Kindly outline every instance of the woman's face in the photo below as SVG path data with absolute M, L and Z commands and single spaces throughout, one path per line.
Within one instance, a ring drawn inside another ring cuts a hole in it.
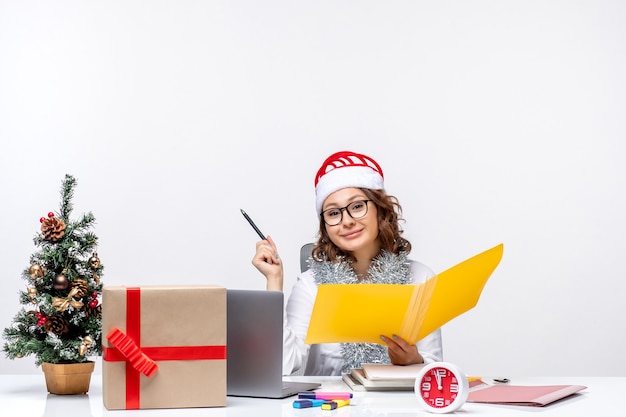
M 326 230 L 332 242 L 343 251 L 350 253 L 356 256 L 360 255 L 374 257 L 380 251 L 380 244 L 377 239 L 379 232 L 377 216 L 377 208 L 373 201 L 367 202 L 367 214 L 363 217 L 354 220 L 347 212 L 347 210 L 342 210 L 342 218 L 340 223 L 333 226 L 325 225 Z M 354 201 L 365 200 L 369 199 L 362 190 L 358 188 L 345 188 L 332 193 L 324 202 L 322 210 L 324 211 L 330 208 L 344 208 Z

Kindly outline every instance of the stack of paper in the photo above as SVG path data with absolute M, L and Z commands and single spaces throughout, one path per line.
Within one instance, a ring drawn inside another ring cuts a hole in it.
M 424 366 L 424 364 L 403 365 L 381 364 L 362 364 L 362 369 L 364 374 L 368 379 L 373 381 L 380 380 L 410 380 L 414 382 L 417 376 Z
M 413 390 L 416 377 L 420 370 L 423 368 L 424 364 L 409 365 L 405 366 L 386 364 L 363 364 L 361 369 L 352 369 L 350 374 L 343 375 L 343 380 L 354 390 Z

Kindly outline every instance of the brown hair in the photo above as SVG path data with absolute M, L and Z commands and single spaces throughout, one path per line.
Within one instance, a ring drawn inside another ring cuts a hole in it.
M 377 210 L 379 233 L 379 238 L 381 245 L 381 249 L 397 255 L 401 252 L 409 253 L 411 249 L 411 245 L 409 241 L 401 236 L 403 232 L 399 224 L 403 220 L 401 216 L 402 210 L 397 198 L 388 194 L 383 190 L 375 190 L 360 188 L 365 194 L 376 205 Z M 312 254 L 313 258 L 318 261 L 327 260 L 332 262 L 336 262 L 339 256 L 344 256 L 350 260 L 354 260 L 350 254 L 346 253 L 336 246 L 330 239 L 326 230 L 326 224 L 320 214 L 320 226 L 317 243 L 313 249 Z

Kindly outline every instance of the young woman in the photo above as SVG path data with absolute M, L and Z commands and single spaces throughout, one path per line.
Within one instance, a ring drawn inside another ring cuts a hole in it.
M 442 345 L 440 329 L 412 345 L 395 335 L 381 335 L 381 343 L 342 343 L 311 345 L 304 344 L 318 286 L 323 283 L 340 283 L 344 284 L 377 283 L 409 284 L 423 282 L 434 274 L 427 266 L 407 258 L 412 246 L 403 236 L 399 224 L 401 209 L 397 199 L 385 193 L 383 171 L 376 161 L 365 155 L 346 151 L 333 154 L 324 161 L 315 178 L 316 208 L 320 216 L 319 237 L 309 262 L 309 269 L 299 276 L 287 303 L 284 330 L 284 353 L 283 372 L 287 375 L 303 370 L 305 375 L 339 375 L 367 363 L 418 364 L 442 360 Z M 283 291 L 283 267 L 274 241 L 268 237 L 258 243 L 252 263 L 266 277 L 268 290 Z

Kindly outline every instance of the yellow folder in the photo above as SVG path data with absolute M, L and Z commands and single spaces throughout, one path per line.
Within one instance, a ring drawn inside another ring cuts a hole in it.
M 390 284 L 323 284 L 319 285 L 305 342 L 306 344 L 350 342 L 381 343 L 379 335 L 397 335 L 411 343 L 415 343 L 449 321 L 474 307 L 477 303 L 485 284 L 501 260 L 503 252 L 503 243 L 466 260 L 420 284 L 414 285 Z

